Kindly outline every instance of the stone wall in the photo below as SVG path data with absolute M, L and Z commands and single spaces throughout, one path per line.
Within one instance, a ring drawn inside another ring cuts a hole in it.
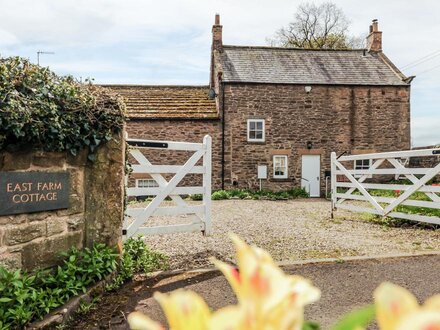
M 270 190 L 287 189 L 301 184 L 301 155 L 306 154 L 321 154 L 321 191 L 325 187 L 324 172 L 330 169 L 330 153 L 334 151 L 339 154 L 345 151 L 351 154 L 367 150 L 371 152 L 406 150 L 410 148 L 410 128 L 409 87 L 382 87 L 312 86 L 310 93 L 306 93 L 303 85 L 225 84 L 225 150 L 226 185 L 244 188 L 257 188 L 257 165 L 267 165 L 269 179 L 263 181 L 263 187 Z M 266 131 L 266 142 L 247 142 L 247 122 L 249 118 L 265 119 Z M 273 154 L 288 154 L 288 179 L 273 179 Z M 312 149 L 307 148 L 307 141 L 312 141 Z
M 135 138 L 153 140 L 158 140 L 179 141 L 201 143 L 205 135 L 210 135 L 212 138 L 212 185 L 213 189 L 220 189 L 221 185 L 221 122 L 218 120 L 131 120 L 127 122 L 127 131 L 129 138 Z M 167 150 L 165 149 L 143 149 L 143 152 L 152 164 L 159 165 L 183 165 L 193 152 Z M 189 185 L 201 185 L 202 175 L 187 175 L 179 186 Z M 130 186 L 134 185 L 135 178 L 145 178 L 145 175 L 135 175 L 131 175 Z M 134 162 L 131 158 L 129 162 Z M 196 164 L 201 166 L 201 163 Z
M 68 250 L 74 246 L 80 248 L 92 245 L 99 242 L 114 246 L 120 241 L 124 206 L 124 185 L 125 143 L 120 135 L 96 150 L 96 162 L 87 161 L 87 151 L 83 150 L 76 157 L 63 153 L 36 151 L 29 150 L 11 153 L 7 152 L 0 153 L 0 171 L 4 172 L 17 171 L 70 172 L 70 207 L 66 209 L 25 214 L 0 216 L 0 265 L 6 266 L 10 268 L 19 268 L 32 269 L 49 267 L 57 264 L 60 259 L 60 253 Z
M 301 156 L 305 154 L 317 154 L 321 156 L 321 189 L 325 189 L 325 171 L 330 169 L 330 153 L 334 151 L 339 154 L 345 151 L 350 154 L 402 150 L 408 150 L 410 146 L 410 87 L 328 86 L 312 86 L 311 93 L 306 93 L 303 85 L 237 84 L 225 84 L 225 187 L 258 189 L 257 165 L 267 165 L 269 178 L 263 181 L 263 188 L 273 190 L 283 190 L 301 185 Z M 204 135 L 209 133 L 213 138 L 213 189 L 219 189 L 221 185 L 221 120 L 134 120 L 127 123 L 127 130 L 130 137 L 163 140 L 201 142 Z M 148 150 L 149 158 L 156 164 L 182 164 L 190 155 L 163 150 Z M 252 118 L 265 119 L 266 127 L 266 141 L 262 143 L 247 142 L 247 120 Z M 273 179 L 273 154 L 288 154 L 288 179 Z M 184 184 L 189 184 L 201 178 L 188 178 Z M 307 141 L 312 141 L 312 149 L 307 148 Z

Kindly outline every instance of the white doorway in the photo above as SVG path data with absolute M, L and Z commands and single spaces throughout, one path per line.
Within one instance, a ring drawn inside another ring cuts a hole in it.
M 302 170 L 301 187 L 305 189 L 309 194 L 310 197 L 320 197 L 320 155 L 302 155 Z

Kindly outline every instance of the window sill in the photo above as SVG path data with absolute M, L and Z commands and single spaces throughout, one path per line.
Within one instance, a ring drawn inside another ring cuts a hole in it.
M 247 143 L 250 144 L 258 144 L 265 145 L 266 143 L 266 141 L 251 141 L 247 140 Z

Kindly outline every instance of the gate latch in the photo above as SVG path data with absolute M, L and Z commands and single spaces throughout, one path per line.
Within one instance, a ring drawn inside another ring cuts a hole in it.
M 137 147 L 157 148 L 168 148 L 168 143 L 160 142 L 145 141 L 139 140 L 127 140 L 127 143 L 132 146 Z

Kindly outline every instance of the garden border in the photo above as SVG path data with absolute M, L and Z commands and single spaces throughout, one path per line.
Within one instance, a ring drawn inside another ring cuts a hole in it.
M 118 271 L 114 271 L 114 272 L 108 275 L 102 280 L 96 283 L 89 288 L 88 288 L 86 292 L 80 295 L 73 297 L 63 305 L 46 315 L 42 320 L 38 320 L 31 323 L 25 326 L 25 329 L 51 329 L 57 326 L 67 324 L 72 316 L 79 310 L 82 301 L 91 302 L 95 296 L 101 296 L 106 290 L 106 285 L 111 283 L 116 275 Z

